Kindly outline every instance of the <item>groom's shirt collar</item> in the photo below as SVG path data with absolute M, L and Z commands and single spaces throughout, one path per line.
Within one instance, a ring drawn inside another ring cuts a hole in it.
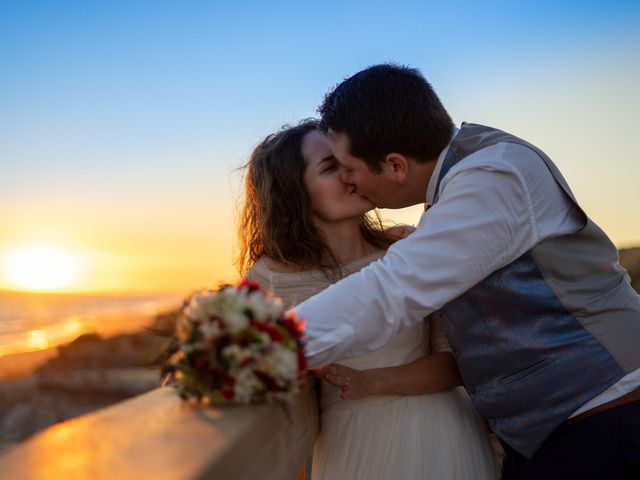
M 440 154 L 438 158 L 433 172 L 429 181 L 426 196 L 426 205 L 429 206 L 432 204 L 436 193 L 436 187 L 441 168 L 452 141 L 458 133 L 460 129 L 456 127 L 454 127 L 450 141 Z

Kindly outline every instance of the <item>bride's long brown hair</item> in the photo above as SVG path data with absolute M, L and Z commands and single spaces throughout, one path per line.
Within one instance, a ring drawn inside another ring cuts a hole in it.
M 268 136 L 255 148 L 246 164 L 242 167 L 244 191 L 237 215 L 238 257 L 236 262 L 240 274 L 244 275 L 257 259 L 264 255 L 285 264 L 320 270 L 333 277 L 339 277 L 339 263 L 327 246 L 322 234 L 313 224 L 310 199 L 303 180 L 307 164 L 301 152 L 303 136 L 319 127 L 319 121 L 307 118 L 295 126 L 285 126 L 279 131 Z M 360 221 L 360 229 L 366 241 L 377 248 L 387 249 L 391 242 L 385 232 L 377 210 L 363 215 Z

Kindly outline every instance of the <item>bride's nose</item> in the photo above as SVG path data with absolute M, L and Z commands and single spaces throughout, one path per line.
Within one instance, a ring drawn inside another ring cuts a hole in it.
M 343 183 L 351 185 L 353 183 L 350 172 L 347 172 L 344 168 L 340 168 L 340 178 Z

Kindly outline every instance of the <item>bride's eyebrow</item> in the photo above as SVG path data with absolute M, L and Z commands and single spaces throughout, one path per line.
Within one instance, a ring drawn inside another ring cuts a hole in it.
M 336 158 L 334 155 L 330 155 L 323 158 L 318 162 L 318 166 L 323 166 L 321 165 L 325 162 L 334 161 L 334 162 L 338 160 Z

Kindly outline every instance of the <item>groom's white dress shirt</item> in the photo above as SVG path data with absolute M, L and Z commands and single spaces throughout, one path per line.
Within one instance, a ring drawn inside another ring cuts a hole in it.
M 555 181 L 544 162 L 531 150 L 521 145 L 510 143 L 499 143 L 470 155 L 456 165 L 443 177 L 439 190 L 439 201 L 422 216 L 414 233 L 391 246 L 384 257 L 297 306 L 296 313 L 305 321 L 308 340 L 306 351 L 311 366 L 318 366 L 378 349 L 399 331 L 410 326 L 465 292 L 493 272 L 507 265 L 545 239 L 576 232 L 584 226 L 584 219 L 581 211 L 565 194 Z M 640 370 L 636 370 L 580 408 L 574 415 L 627 393 L 640 385 Z M 428 186 L 426 202 L 431 205 L 436 194 L 436 186 L 442 164 L 449 146 L 440 155 Z

